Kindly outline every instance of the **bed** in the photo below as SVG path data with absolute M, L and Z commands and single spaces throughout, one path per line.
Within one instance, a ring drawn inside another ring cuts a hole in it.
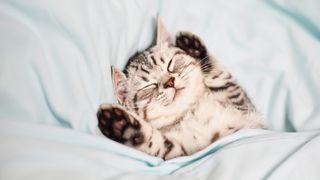
M 132 1 L 71 0 L 60 2 L 52 0 L 0 0 L 0 179 L 42 179 L 151 179 L 193 179 L 320 179 L 320 173 L 320 60 L 320 1 L 312 0 L 299 1 L 291 0 L 263 0 L 225 1 L 221 0 L 185 1 L 150 1 L 146 0 Z M 142 50 L 149 46 L 152 42 L 155 31 L 155 19 L 159 14 L 172 35 L 181 30 L 191 31 L 203 38 L 210 50 L 237 78 L 246 90 L 257 108 L 265 117 L 266 130 L 251 129 L 240 131 L 217 141 L 205 149 L 191 156 L 177 158 L 167 161 L 150 156 L 112 141 L 100 135 L 97 126 L 96 112 L 101 103 L 115 103 L 111 82 L 110 65 L 123 68 L 128 58 L 137 51 Z

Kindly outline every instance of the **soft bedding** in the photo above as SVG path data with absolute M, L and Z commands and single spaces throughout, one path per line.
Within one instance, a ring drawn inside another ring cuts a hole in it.
M 295 1 L 269 0 L 219 1 L 99 1 L 74 0 L 64 1 L 38 1 L 0 0 L 0 179 L 207 179 L 319 179 L 320 157 L 318 153 L 320 149 L 320 61 L 320 4 L 317 0 Z M 264 115 L 268 130 L 242 130 L 218 141 L 195 155 L 166 161 L 142 153 L 109 140 L 101 136 L 97 130 L 96 112 L 100 103 L 115 102 L 110 76 L 110 65 L 123 68 L 129 56 L 149 46 L 155 31 L 155 18 L 158 13 L 172 34 L 180 30 L 192 31 L 203 38 L 211 51 L 237 78 L 247 91 L 252 100 Z

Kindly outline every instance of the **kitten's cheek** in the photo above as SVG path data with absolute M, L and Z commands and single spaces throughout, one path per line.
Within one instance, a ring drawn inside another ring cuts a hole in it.
M 172 89 L 171 93 L 170 91 L 170 96 L 173 102 L 176 98 L 176 90 Z

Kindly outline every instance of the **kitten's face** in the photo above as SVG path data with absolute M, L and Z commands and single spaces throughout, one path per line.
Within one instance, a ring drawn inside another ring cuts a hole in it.
M 190 105 L 196 101 L 200 93 L 203 93 L 203 78 L 200 65 L 197 60 L 193 58 L 177 47 L 169 46 L 167 42 L 160 46 L 158 45 L 145 52 L 140 54 L 128 65 L 126 69 L 128 77 L 119 82 L 117 90 L 123 93 L 121 103 L 129 110 L 149 119 L 158 118 L 159 116 L 163 116 L 181 112 L 187 109 Z
M 117 69 L 113 68 L 113 81 L 118 101 L 129 110 L 137 114 L 147 120 L 158 118 L 173 114 L 182 113 L 194 103 L 196 102 L 199 95 L 204 92 L 204 88 L 203 77 L 199 61 L 188 55 L 181 49 L 172 45 L 167 36 L 164 42 L 159 42 L 153 47 L 139 54 L 132 59 L 130 61 L 125 70 L 127 76 Z

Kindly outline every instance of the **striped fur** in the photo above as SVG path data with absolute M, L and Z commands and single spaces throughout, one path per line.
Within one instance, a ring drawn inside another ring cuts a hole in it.
M 178 33 L 174 44 L 162 24 L 158 21 L 158 43 L 154 46 L 137 54 L 129 60 L 125 68 L 124 73 L 117 69 L 113 68 L 113 81 L 119 105 L 102 105 L 98 113 L 99 127 L 103 134 L 114 140 L 142 151 L 154 156 L 169 159 L 180 156 L 190 155 L 206 147 L 218 139 L 244 128 L 260 128 L 262 119 L 245 92 L 231 74 L 221 66 L 215 58 L 208 54 L 207 50 L 201 40 L 193 34 L 185 32 Z

